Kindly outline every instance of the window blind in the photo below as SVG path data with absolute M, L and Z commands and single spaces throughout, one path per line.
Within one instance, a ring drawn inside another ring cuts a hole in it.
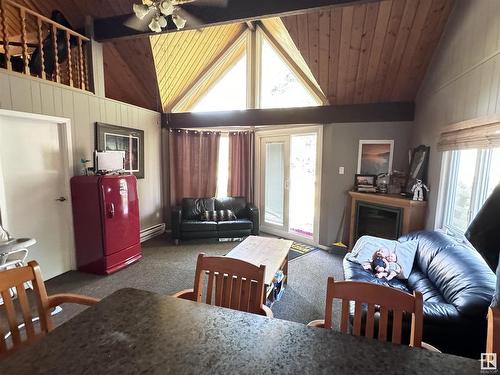
M 438 144 L 438 151 L 445 151 L 467 149 L 479 149 L 500 147 L 500 115 L 496 115 L 465 121 L 451 125 L 442 132 Z

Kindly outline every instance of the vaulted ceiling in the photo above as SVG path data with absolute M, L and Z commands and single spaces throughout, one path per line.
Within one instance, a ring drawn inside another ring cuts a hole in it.
M 352 104 L 414 100 L 433 53 L 438 43 L 454 0 L 386 0 L 382 1 L 281 18 L 283 22 L 331 104 Z
M 455 0 L 384 0 L 285 17 L 281 21 L 263 20 L 265 26 L 288 51 L 299 50 L 296 60 L 310 78 L 317 83 L 331 104 L 348 104 L 414 100 Z M 185 31 L 150 37 L 104 43 L 106 96 L 115 99 L 155 110 L 170 109 L 215 63 L 245 28 L 244 23 L 205 28 L 203 32 Z M 53 9 L 61 10 L 75 29 L 83 27 L 86 14 L 96 18 L 119 15 L 129 13 L 134 0 L 16 0 L 20 3 L 48 17 Z M 208 80 L 199 90 L 206 89 Z

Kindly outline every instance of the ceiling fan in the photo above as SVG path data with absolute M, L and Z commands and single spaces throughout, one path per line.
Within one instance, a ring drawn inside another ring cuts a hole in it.
M 188 24 L 192 28 L 199 28 L 203 22 L 182 8 L 183 5 L 190 4 L 197 6 L 203 6 L 223 8 L 227 6 L 228 0 L 142 0 L 142 3 L 137 3 L 133 4 L 133 10 L 136 16 L 129 19 L 125 22 L 126 26 L 139 31 L 144 31 L 148 28 L 154 32 L 160 33 L 168 24 L 169 16 L 179 31 Z

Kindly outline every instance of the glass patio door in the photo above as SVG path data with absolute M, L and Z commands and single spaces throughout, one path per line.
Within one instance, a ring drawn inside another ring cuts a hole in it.
M 261 178 L 260 190 L 261 226 L 263 230 L 274 234 L 286 236 L 292 239 L 313 241 L 316 228 L 315 219 L 317 196 L 317 133 L 298 133 L 279 136 L 270 136 L 262 137 L 260 142 Z
M 263 208 L 263 225 L 277 229 L 286 230 L 288 227 L 288 217 L 287 213 L 288 209 L 288 173 L 289 169 L 288 164 L 289 142 L 288 137 L 267 137 L 261 139 L 261 159 L 263 162 L 263 195 L 261 205 Z

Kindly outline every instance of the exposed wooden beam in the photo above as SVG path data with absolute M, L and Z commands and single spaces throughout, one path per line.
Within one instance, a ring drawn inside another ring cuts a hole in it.
M 252 31 L 255 31 L 256 29 L 255 21 L 246 21 L 247 28 Z
M 231 23 L 253 21 L 269 17 L 281 17 L 340 6 L 353 5 L 364 3 L 373 2 L 378 0 L 262 0 L 229 0 L 226 8 L 222 8 L 203 6 L 198 6 L 195 4 L 187 4 L 182 7 L 202 22 L 201 25 L 196 25 L 197 28 Z M 96 40 L 103 41 L 124 38 L 142 37 L 157 34 L 147 29 L 143 31 L 139 31 L 125 26 L 125 22 L 131 18 L 136 16 L 132 13 L 106 18 L 96 19 L 94 27 Z M 173 32 L 177 31 L 176 27 L 170 19 L 163 33 Z M 192 28 L 188 23 L 184 30 Z
M 168 113 L 162 116 L 162 126 L 172 128 L 204 128 L 248 126 L 288 125 L 297 124 L 319 124 L 365 122 L 414 121 L 414 103 L 408 102 L 344 105 L 335 105 L 312 107 L 269 109 L 258 109 L 238 110 L 234 111 Z

